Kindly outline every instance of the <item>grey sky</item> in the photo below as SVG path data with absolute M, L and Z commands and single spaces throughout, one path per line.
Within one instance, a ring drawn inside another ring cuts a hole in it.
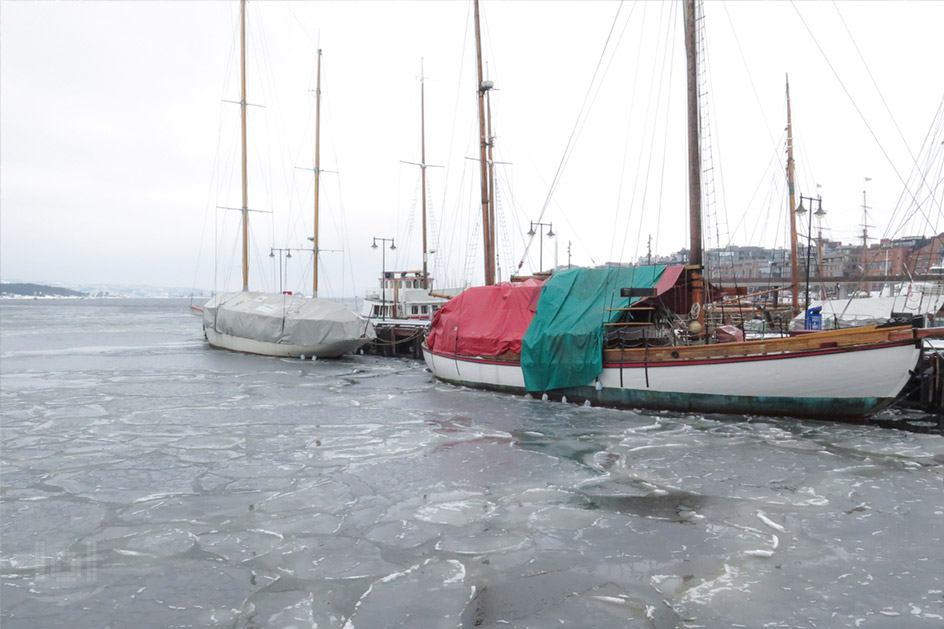
M 238 107 L 220 101 L 238 99 L 236 49 L 238 2 L 3 2 L 0 41 L 0 271 L 4 279 L 239 288 L 234 237 L 237 214 L 214 208 L 239 205 L 237 160 Z M 249 101 L 263 106 L 250 109 L 250 207 L 274 212 L 253 215 L 252 287 L 278 290 L 268 248 L 302 246 L 311 230 L 311 176 L 296 168 L 312 166 L 315 51 L 321 42 L 325 66 L 322 157 L 323 179 L 322 249 L 322 276 L 323 293 L 359 297 L 380 273 L 381 254 L 369 247 L 372 236 L 396 237 L 399 247 L 386 255 L 387 268 L 420 268 L 419 215 L 408 233 L 419 171 L 400 160 L 419 161 L 419 58 L 426 69 L 427 163 L 445 166 L 427 171 L 439 253 L 432 268 L 442 282 L 481 281 L 481 256 L 469 258 L 476 235 L 475 88 L 470 2 L 255 2 L 250 5 Z M 888 228 L 914 162 L 944 95 L 940 47 L 944 2 L 707 2 L 711 119 L 718 204 L 708 223 L 714 243 L 786 246 L 783 189 L 784 74 L 790 74 L 800 190 L 823 196 L 827 235 L 850 242 L 860 233 L 862 192 L 866 176 L 873 234 L 899 236 L 939 232 L 941 191 L 923 210 L 928 219 Z M 543 221 L 553 221 L 562 264 L 570 240 L 575 264 L 629 261 L 645 253 L 649 234 L 660 254 L 686 246 L 683 53 L 678 5 L 658 2 L 484 1 L 486 57 L 497 88 L 492 105 L 497 143 L 502 214 L 510 252 L 501 243 L 503 278 L 522 256 L 528 221 L 537 219 L 586 97 L 592 105 Z M 310 257 L 295 257 L 286 288 L 309 289 Z M 544 267 L 551 265 L 555 243 L 544 238 Z M 590 83 L 602 53 L 603 82 Z M 537 243 L 523 271 L 537 267 Z M 605 55 L 603 49 L 615 17 L 616 26 Z M 929 171 L 940 185 L 941 169 Z

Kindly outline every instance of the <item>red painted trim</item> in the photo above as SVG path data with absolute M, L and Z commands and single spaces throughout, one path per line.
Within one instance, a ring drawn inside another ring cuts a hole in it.
M 449 354 L 431 350 L 424 345 L 423 350 L 428 353 L 449 360 L 458 360 L 475 363 L 508 366 L 521 366 L 519 361 L 502 360 L 494 358 L 465 356 L 466 355 Z

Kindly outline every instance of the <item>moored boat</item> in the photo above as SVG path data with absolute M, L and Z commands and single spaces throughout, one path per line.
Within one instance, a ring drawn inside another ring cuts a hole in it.
M 685 0 L 686 51 L 688 56 L 689 182 L 691 242 L 688 266 L 628 266 L 557 271 L 540 287 L 534 303 L 507 297 L 515 291 L 503 284 L 468 290 L 437 312 L 423 351 L 427 366 L 436 377 L 449 382 L 490 389 L 616 406 L 689 411 L 847 419 L 863 418 L 894 403 L 918 364 L 925 338 L 944 338 L 944 328 L 924 329 L 893 325 L 810 333 L 769 340 L 727 340 L 705 326 L 705 306 L 716 296 L 705 280 L 702 256 L 700 159 L 695 0 Z M 497 310 L 515 310 L 500 317 L 488 314 Z M 501 342 L 477 344 L 479 338 Z
M 211 347 L 239 352 L 281 357 L 334 357 L 355 351 L 376 337 L 371 323 L 341 304 L 318 297 L 318 261 L 320 253 L 318 240 L 320 160 L 321 49 L 318 53 L 318 81 L 316 93 L 315 181 L 314 204 L 314 234 L 310 251 L 313 256 L 313 284 L 311 298 L 285 291 L 277 293 L 249 291 L 249 213 L 247 175 L 246 62 L 245 25 L 246 1 L 240 2 L 241 106 L 241 176 L 242 194 L 241 221 L 242 243 L 242 291 L 216 294 L 201 310 L 205 336 Z M 290 249 L 286 252 L 305 251 L 301 248 Z
M 904 388 L 920 358 L 923 338 L 944 336 L 944 330 L 872 326 L 757 341 L 685 344 L 686 328 L 660 325 L 658 321 L 686 281 L 684 271 L 670 289 L 649 281 L 635 286 L 621 280 L 588 306 L 586 295 L 564 293 L 578 283 L 592 283 L 604 270 L 576 269 L 557 273 L 528 300 L 503 300 L 499 294 L 513 290 L 504 285 L 471 289 L 440 310 L 424 348 L 425 362 L 436 377 L 456 384 L 609 406 L 687 411 L 851 419 L 865 417 L 891 405 Z M 476 313 L 494 308 L 496 300 L 505 306 L 503 319 L 486 320 Z M 618 294 L 627 290 L 658 293 L 644 299 L 619 301 Z M 500 344 L 476 344 L 476 338 L 503 339 Z M 601 313 L 594 318 L 586 313 L 594 309 Z

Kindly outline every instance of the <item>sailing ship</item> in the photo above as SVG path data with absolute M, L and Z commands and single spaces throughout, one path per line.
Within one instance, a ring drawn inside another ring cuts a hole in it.
M 411 354 L 417 358 L 421 356 L 421 342 L 433 316 L 448 300 L 461 293 L 464 288 L 435 288 L 435 278 L 429 274 L 429 257 L 432 252 L 428 246 L 426 169 L 431 166 L 426 163 L 425 137 L 425 82 L 421 61 L 420 86 L 421 139 L 420 162 L 405 162 L 420 168 L 422 240 L 422 269 L 400 271 L 396 270 L 387 271 L 384 263 L 378 288 L 367 290 L 360 314 L 372 321 L 377 337 L 372 348 L 384 355 Z M 394 241 L 390 238 L 390 248 L 395 249 Z M 378 248 L 376 237 L 372 248 Z M 383 245 L 387 239 L 379 239 Z
M 685 44 L 687 57 L 689 190 L 691 233 L 689 265 L 620 267 L 558 271 L 538 288 L 500 284 L 470 289 L 438 311 L 423 349 L 427 366 L 437 378 L 457 384 L 572 401 L 634 408 L 846 419 L 863 418 L 891 405 L 904 388 L 921 355 L 925 338 L 944 338 L 944 328 L 926 329 L 894 325 L 821 332 L 767 340 L 721 342 L 705 328 L 705 305 L 719 295 L 704 279 L 701 224 L 701 197 L 695 0 L 685 0 Z M 502 312 L 502 317 L 481 314 Z
M 318 50 L 318 74 L 316 94 L 315 183 L 314 202 L 314 235 L 312 239 L 313 269 L 313 294 L 311 298 L 288 292 L 268 293 L 249 290 L 249 268 L 247 151 L 246 35 L 246 0 L 240 1 L 241 84 L 241 173 L 242 291 L 217 294 L 201 308 L 205 337 L 212 347 L 240 352 L 271 356 L 309 358 L 324 357 L 331 358 L 356 351 L 376 337 L 371 323 L 341 304 L 318 297 L 318 275 L 319 246 L 318 239 L 320 159 L 321 49 Z

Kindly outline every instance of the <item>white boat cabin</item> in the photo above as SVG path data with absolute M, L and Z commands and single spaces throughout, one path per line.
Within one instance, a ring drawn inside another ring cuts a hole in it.
M 418 322 L 431 320 L 436 311 L 452 297 L 459 294 L 463 288 L 434 290 L 434 277 L 428 277 L 425 287 L 422 271 L 386 271 L 380 279 L 378 288 L 368 290 L 363 305 L 361 314 L 372 319 L 414 320 Z

